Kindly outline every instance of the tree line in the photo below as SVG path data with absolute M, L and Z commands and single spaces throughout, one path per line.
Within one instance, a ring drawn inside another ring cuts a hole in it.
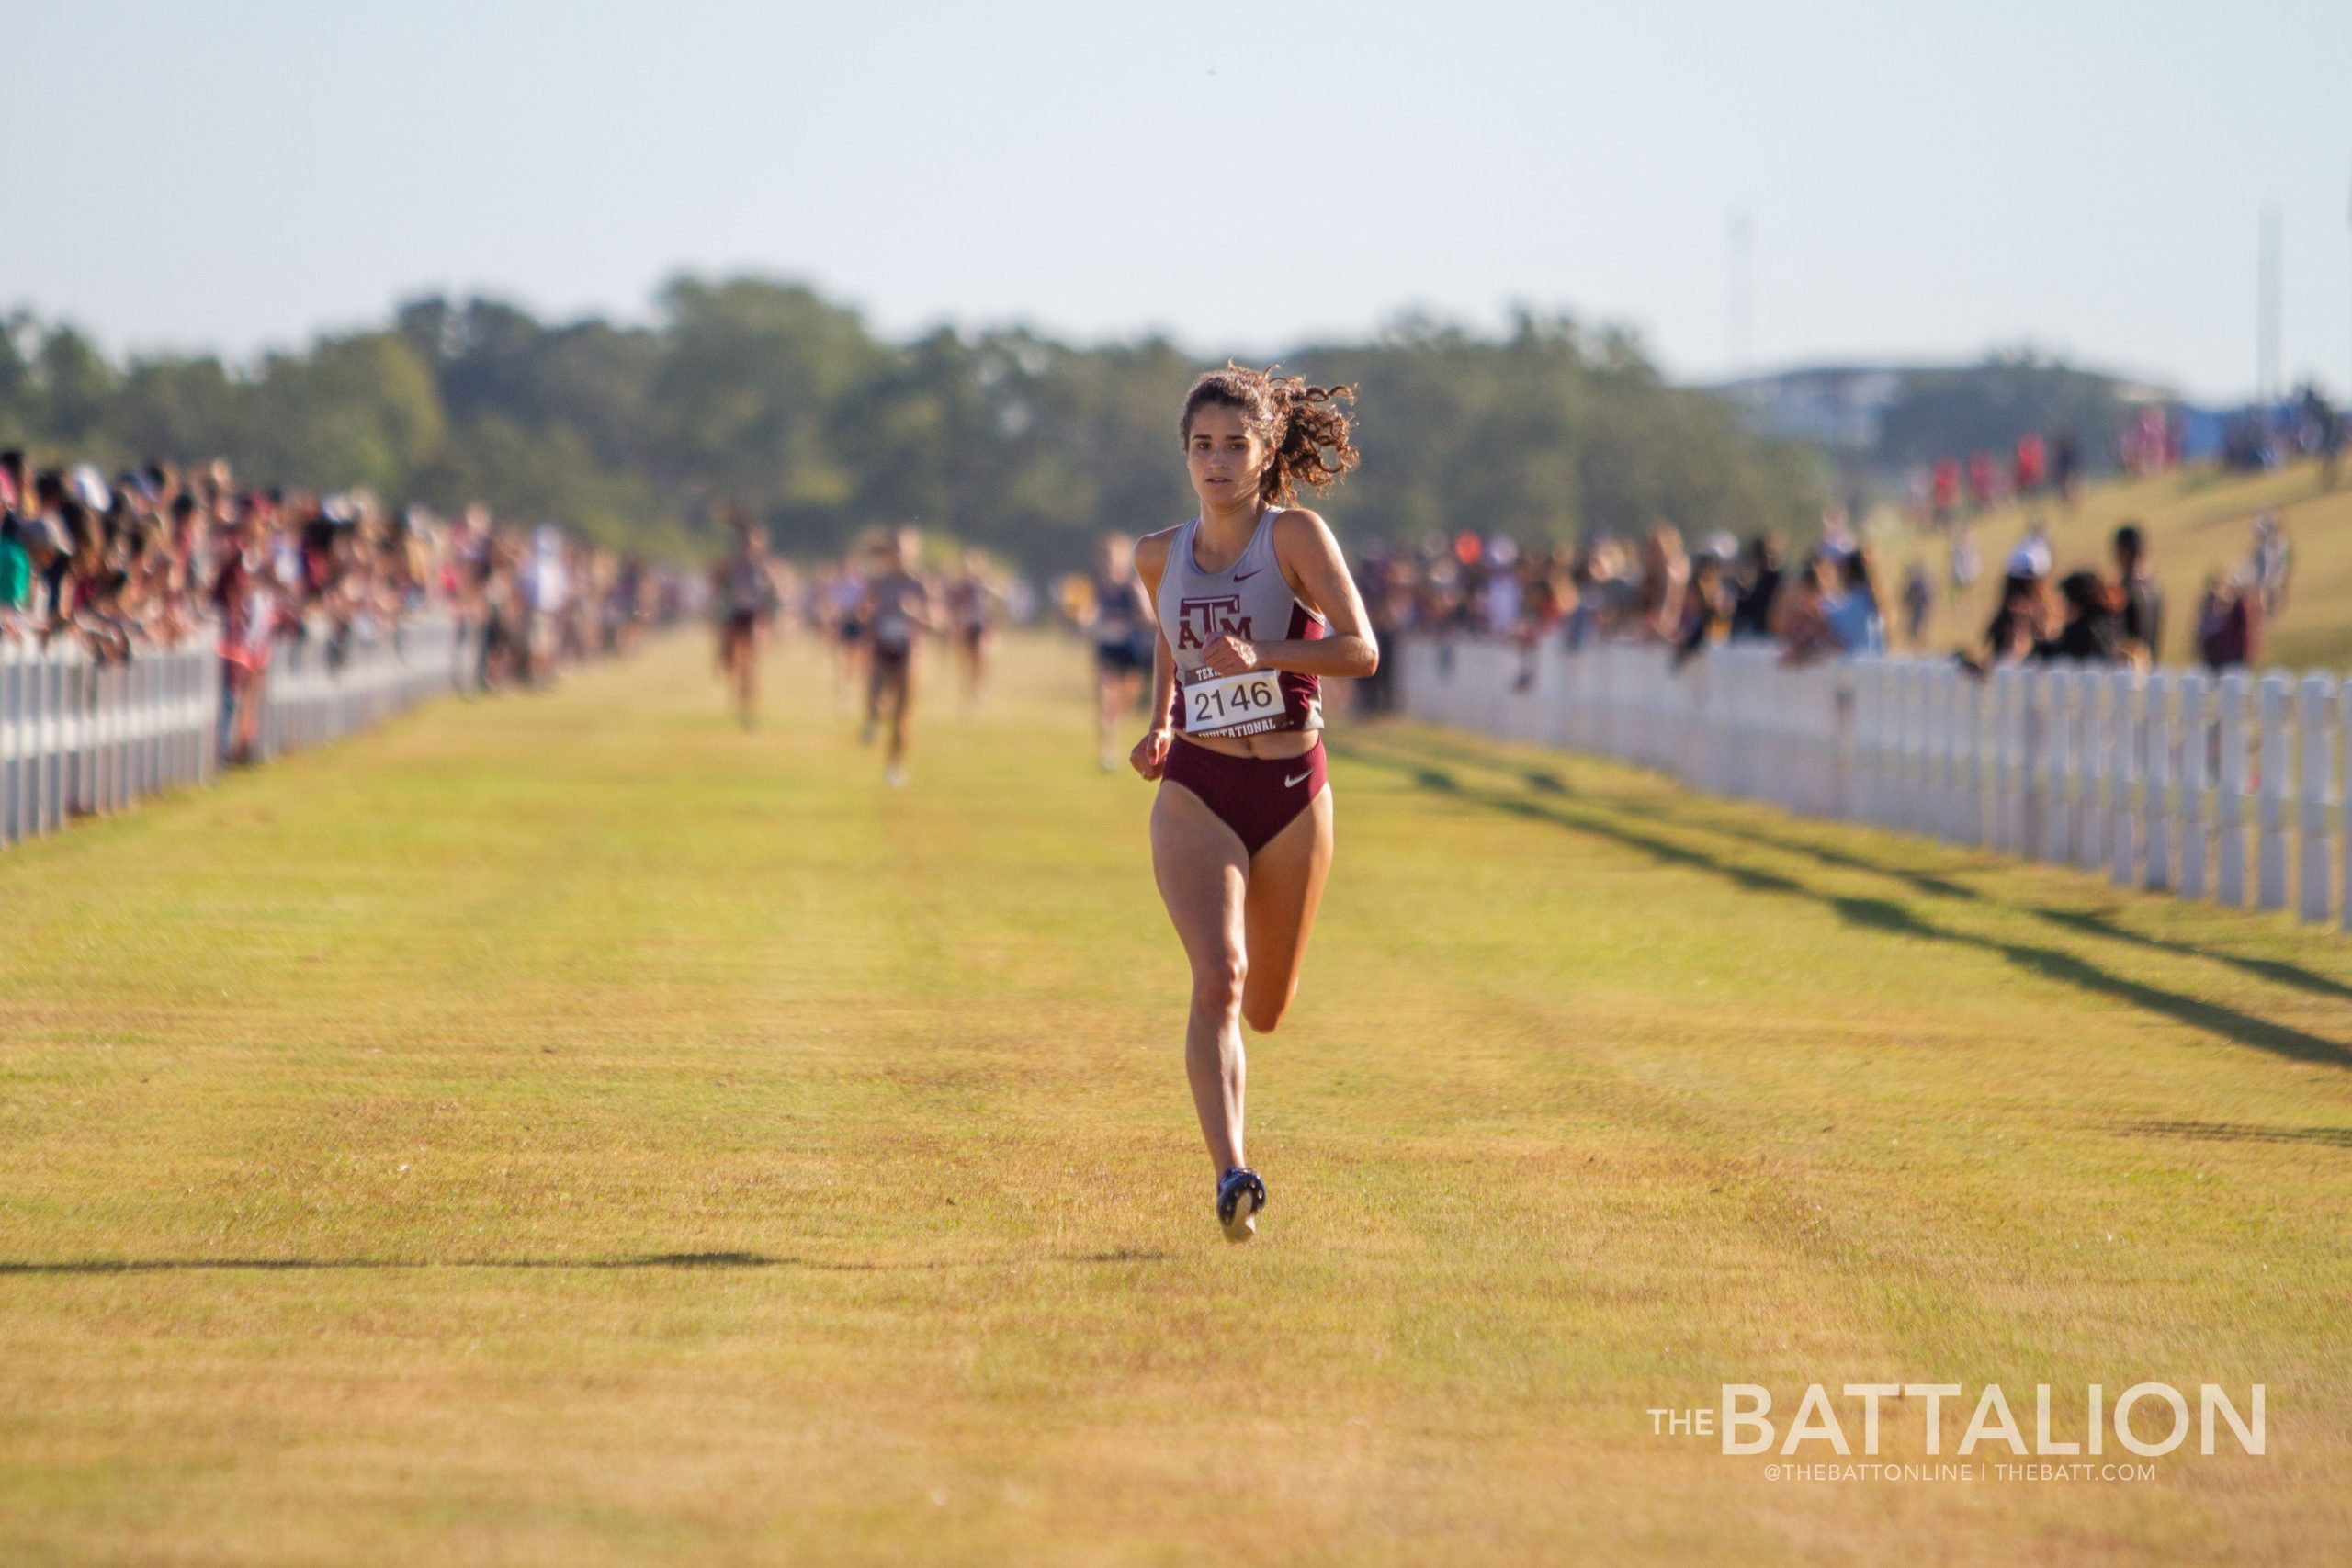
M 831 551 L 875 523 L 912 523 L 989 547 L 1035 570 L 1074 566 L 1102 530 L 1164 527 L 1192 511 L 1173 418 L 1200 361 L 1163 339 L 1076 346 L 1023 329 L 935 330 L 901 343 L 876 336 L 854 310 L 792 281 L 681 276 L 662 288 L 650 323 L 548 322 L 499 299 L 425 298 L 401 304 L 381 328 L 331 336 L 246 364 L 177 353 L 112 361 L 74 328 L 19 311 L 0 324 L 0 444 L 119 469 L 153 458 L 230 457 L 247 482 L 370 490 L 388 502 L 451 510 L 477 499 L 512 518 L 561 520 L 599 543 L 674 556 L 711 549 L 725 505 L 746 507 L 789 553 Z M 1283 358 L 1292 372 L 1356 385 L 1366 463 L 1327 504 L 1346 539 L 1406 541 L 1467 529 L 1554 543 L 1670 520 L 1690 533 L 1813 530 L 1822 482 L 1807 449 L 1755 440 L 1713 394 L 1668 386 L 1629 333 L 1522 312 L 1498 334 L 1409 317 L 1364 343 L 1308 344 Z

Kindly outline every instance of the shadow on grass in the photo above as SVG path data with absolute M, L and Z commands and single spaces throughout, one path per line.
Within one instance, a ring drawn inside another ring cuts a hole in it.
M 197 1258 L 186 1259 L 98 1259 L 51 1261 L 0 1261 L 0 1275 L 104 1275 L 191 1271 L 426 1270 L 430 1269 L 561 1270 L 678 1270 L 727 1269 L 782 1269 L 820 1272 L 873 1273 L 999 1266 L 1008 1258 L 910 1262 L 889 1264 L 820 1259 L 746 1252 L 723 1251 L 647 1255 L 609 1258 L 429 1259 Z M 1048 1263 L 1090 1264 L 1164 1261 L 1170 1255 L 1157 1250 L 1117 1249 L 1086 1254 L 1057 1254 L 1035 1260 Z
M 2030 910 L 2043 919 L 2073 930 L 2170 953 L 2205 959 L 2236 968 L 2260 978 L 2335 999 L 2352 1000 L 2352 986 L 2285 962 L 2246 956 L 2153 936 L 2130 930 L 2098 913 L 2041 908 Z
M 2352 1000 L 2352 986 L 2288 962 L 2241 955 L 2216 948 L 2147 935 L 2129 929 L 2098 913 L 2036 906 L 1996 903 L 1993 907 L 2031 916 L 2075 932 L 2219 964 L 2278 984 L 2340 1000 Z M 1646 804 L 1606 802 L 1607 808 L 1665 824 L 1707 831 L 1814 860 L 1823 864 L 1893 878 L 1931 896 L 1983 905 L 1986 898 L 1978 890 L 1949 880 L 1834 850 L 1799 839 L 1766 832 L 1749 826 L 1687 817 Z
M 1891 934 L 1972 948 L 1996 955 L 2021 969 L 2287 1059 L 2340 1067 L 2352 1067 L 2352 1051 L 2331 1041 L 2227 1007 L 2120 976 L 2072 953 L 2030 943 L 2005 941 L 1936 925 L 1894 901 L 1835 896 L 1785 875 L 1726 861 L 1710 852 L 1630 827 L 1608 815 L 1626 808 L 1582 800 L 1556 805 L 1464 787 L 1453 775 L 1359 748 L 1348 748 L 1342 756 L 1409 773 L 1419 786 L 1441 791 L 1451 798 L 1519 818 L 1611 840 L 1665 863 L 1713 874 L 1746 890 L 1800 898 L 1829 910 L 1851 925 Z M 1868 862 L 1839 855 L 1860 868 L 1883 871 Z M 1722 832 L 1701 823 L 1693 830 Z
M 2352 1128 L 2319 1126 L 2308 1127 L 2287 1127 L 2233 1123 L 2154 1121 L 2130 1123 L 2116 1129 L 2126 1135 L 2172 1137 L 2201 1141 L 2308 1144 L 2352 1151 Z

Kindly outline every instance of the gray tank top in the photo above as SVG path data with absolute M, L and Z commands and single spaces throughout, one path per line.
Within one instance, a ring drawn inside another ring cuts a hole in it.
M 1159 628 L 1173 656 L 1177 684 L 1175 728 L 1185 729 L 1192 705 L 1186 701 L 1186 687 L 1216 678 L 1200 661 L 1206 646 L 1227 632 L 1247 640 L 1319 639 L 1326 632 L 1325 621 L 1295 597 L 1275 558 L 1272 525 L 1279 508 L 1263 509 L 1248 545 L 1227 570 L 1214 574 L 1199 568 L 1193 552 L 1200 519 L 1185 522 L 1171 542 L 1159 585 L 1156 606 Z M 1323 728 L 1318 676 L 1280 671 L 1281 712 L 1239 726 L 1218 726 L 1216 733 L 1234 736 L 1285 730 L 1312 730 Z

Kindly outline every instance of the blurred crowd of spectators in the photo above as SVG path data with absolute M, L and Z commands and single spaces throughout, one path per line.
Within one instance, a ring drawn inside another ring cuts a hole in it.
M 1692 552 L 1678 527 L 1659 522 L 1634 541 L 1608 536 L 1578 547 L 1523 548 L 1506 537 L 1467 534 L 1408 549 L 1375 548 L 1358 562 L 1359 581 L 1376 636 L 1419 631 L 1510 639 L 1528 651 L 1556 637 L 1572 652 L 1596 637 L 1660 645 L 1677 667 L 1714 643 L 1748 639 L 1776 644 L 1785 663 L 1887 651 L 1891 618 L 1905 644 L 1920 647 L 1938 590 L 1925 563 L 1914 563 L 1892 592 L 1883 586 L 1874 554 L 1833 510 L 1817 546 L 1792 563 L 1778 536 L 1714 534 Z M 2165 595 L 2151 569 L 2147 535 L 2134 523 L 2119 527 L 2110 539 L 2111 571 L 2086 567 L 2056 574 L 2046 524 L 2038 518 L 2006 560 L 1991 621 L 1955 657 L 1979 674 L 2002 664 L 2058 660 L 2149 666 L 2164 645 Z M 2195 650 L 2214 670 L 2259 662 L 2265 625 L 2283 606 L 2291 572 L 2291 547 L 2274 513 L 2255 519 L 2251 549 L 2243 567 L 2208 577 L 2196 611 Z M 1960 595 L 1974 585 L 1979 571 L 1972 536 L 1962 527 L 1951 534 L 1949 593 Z M 1363 694 L 1377 709 L 1391 699 L 1385 678 L 1375 674 Z
M 1791 663 L 1847 653 L 1883 653 L 1887 637 L 1872 557 L 1833 512 L 1819 547 L 1792 566 L 1778 536 L 1713 534 L 1693 552 L 1676 525 L 1657 522 L 1634 541 L 1608 535 L 1582 546 L 1522 549 L 1510 539 L 1465 534 L 1410 549 L 1376 549 L 1359 562 L 1359 583 L 1376 636 L 1414 630 L 1510 638 L 1529 649 L 1555 636 L 1572 651 L 1597 638 L 1651 643 L 1668 649 L 1677 666 L 1717 641 L 1763 638 L 1778 643 Z M 1387 702 L 1386 681 L 1375 674 L 1364 695 L 1374 707 Z
M 327 494 L 239 485 L 227 463 L 152 464 L 109 478 L 92 464 L 37 468 L 17 451 L 0 452 L 0 637 L 45 647 L 74 641 L 101 661 L 130 660 L 142 649 L 178 647 L 194 638 L 217 645 L 223 665 L 231 754 L 250 733 L 254 703 L 280 649 L 318 644 L 332 665 L 358 642 L 395 636 L 403 618 L 426 610 L 444 612 L 481 629 L 477 689 L 546 682 L 564 660 L 623 649 L 648 623 L 677 615 L 683 584 L 675 575 L 568 539 L 551 525 L 525 529 L 497 524 L 479 506 L 447 521 L 417 507 L 390 513 L 363 491 Z
M 2308 384 L 2292 398 L 2273 406 L 2251 408 L 2228 423 L 2222 434 L 2222 459 L 2228 468 L 2240 470 L 2275 468 L 2300 457 L 2316 456 L 2322 461 L 2324 484 L 2333 489 L 2344 447 L 2352 434 L 2345 412 Z

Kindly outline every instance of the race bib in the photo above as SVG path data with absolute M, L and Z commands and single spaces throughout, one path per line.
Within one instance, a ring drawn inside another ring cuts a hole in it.
M 1284 705 L 1276 671 L 1261 669 L 1242 673 L 1202 679 L 1187 683 L 1183 690 L 1187 733 L 1208 734 L 1250 728 L 1271 728 L 1282 719 Z

